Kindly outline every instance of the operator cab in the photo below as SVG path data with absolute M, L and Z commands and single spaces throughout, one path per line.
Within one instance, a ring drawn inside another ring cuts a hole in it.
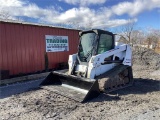
M 89 62 L 91 57 L 95 55 L 103 53 L 114 48 L 115 44 L 114 39 L 114 34 L 110 32 L 97 29 L 92 29 L 94 30 L 84 31 L 79 33 L 80 41 L 78 49 L 78 59 L 79 63 L 84 64 L 82 63 L 87 63 Z

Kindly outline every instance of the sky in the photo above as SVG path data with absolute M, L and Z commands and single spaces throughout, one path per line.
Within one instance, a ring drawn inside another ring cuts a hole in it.
M 63 25 L 67 27 L 86 28 L 109 28 L 113 29 L 127 24 L 130 23 L 135 23 L 136 26 L 142 29 L 150 28 L 159 29 L 160 29 L 160 0 L 0 0 L 0 11 L 1 17 L 5 18 L 5 16 L 1 14 L 5 14 L 10 17 L 8 18 L 10 19 L 19 20 L 37 23 L 49 24 L 56 25 Z

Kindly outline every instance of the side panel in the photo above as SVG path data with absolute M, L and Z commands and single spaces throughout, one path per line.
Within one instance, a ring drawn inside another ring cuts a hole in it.
M 101 54 L 95 55 L 97 56 L 92 56 L 92 57 L 89 63 L 87 78 L 91 78 L 92 79 L 96 76 L 98 76 L 110 70 L 116 66 L 118 64 L 112 63 L 108 64 L 104 64 L 106 60 L 104 60 L 108 57 L 113 56 L 111 55 L 116 55 L 117 53 L 117 55 L 123 52 L 125 52 L 126 48 L 126 45 L 122 45 L 122 46 L 117 47 L 119 48 L 112 49 Z M 123 58 L 126 56 L 121 57 Z
M 44 26 L 30 25 L 15 23 L 4 22 L 0 22 L 0 56 L 1 54 L 0 61 L 0 70 L 8 70 L 10 71 L 10 75 L 15 75 L 25 73 L 29 73 L 34 72 L 41 71 L 45 69 L 45 60 L 44 56 L 46 51 L 45 50 L 46 44 L 45 39 L 45 35 L 51 35 L 68 36 L 69 42 L 69 51 L 61 52 L 47 52 L 49 64 L 49 69 L 53 69 L 57 67 L 58 67 L 58 63 L 63 62 L 68 62 L 68 58 L 70 54 L 73 54 L 77 52 L 78 40 L 78 35 L 79 31 L 77 30 L 66 29 L 60 28 L 50 27 Z

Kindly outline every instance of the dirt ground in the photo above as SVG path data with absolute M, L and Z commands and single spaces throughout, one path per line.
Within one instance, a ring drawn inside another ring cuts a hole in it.
M 85 103 L 79 103 L 73 100 L 43 89 L 39 89 L 16 95 L 4 99 L 0 99 L 0 119 L 10 120 L 56 120 L 60 119 L 69 120 L 116 120 L 114 119 L 123 120 L 144 120 L 142 119 L 151 120 L 160 120 L 160 55 L 153 52 L 153 51 L 145 49 L 134 51 L 133 56 L 133 73 L 135 82 L 133 86 L 120 90 L 111 93 L 106 95 L 102 94 L 97 98 L 94 99 L 89 102 Z

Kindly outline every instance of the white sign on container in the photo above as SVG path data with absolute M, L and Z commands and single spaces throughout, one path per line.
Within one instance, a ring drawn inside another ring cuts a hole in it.
M 68 36 L 59 36 L 49 35 L 45 35 L 46 45 L 46 52 L 56 52 L 65 51 L 69 51 L 69 42 L 68 44 L 69 40 L 68 42 Z

